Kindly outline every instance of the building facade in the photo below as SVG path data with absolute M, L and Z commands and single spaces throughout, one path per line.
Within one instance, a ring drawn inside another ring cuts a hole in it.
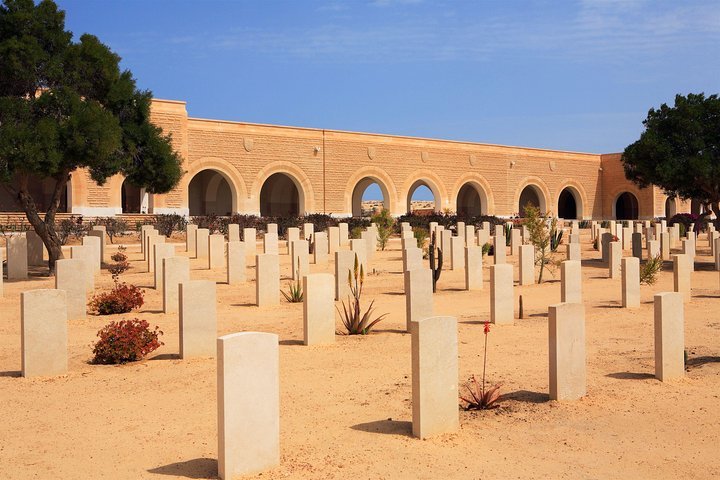
M 243 123 L 188 117 L 185 101 L 153 100 L 152 121 L 172 135 L 172 143 L 183 159 L 185 174 L 177 188 L 165 195 L 150 195 L 126 183 L 119 175 L 98 187 L 82 169 L 73 173 L 63 207 L 67 212 L 89 216 L 110 216 L 123 213 L 175 213 L 191 215 L 242 213 L 268 215 L 326 213 L 338 216 L 360 215 L 363 192 L 375 182 L 382 192 L 384 206 L 395 216 L 409 212 L 411 198 L 417 188 L 424 185 L 433 193 L 436 210 L 507 217 L 517 215 L 528 201 L 564 219 L 648 219 L 690 210 L 690 205 L 679 201 L 669 201 L 658 187 L 640 189 L 625 178 L 619 154 L 593 154 L 376 134 Z M 13 210 L 11 199 L 0 197 L 0 210 Z M 36 198 L 41 202 L 44 194 L 42 182 L 38 182 Z

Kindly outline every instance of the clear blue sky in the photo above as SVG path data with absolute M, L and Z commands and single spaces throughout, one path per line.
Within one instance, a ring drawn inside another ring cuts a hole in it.
M 418 136 L 600 153 L 617 152 L 639 137 L 648 108 L 672 101 L 676 93 L 720 93 L 720 0 L 611 0 L 561 1 L 317 0 L 310 1 L 58 0 L 66 14 L 66 26 L 76 34 L 93 33 L 122 57 L 122 66 L 133 71 L 140 87 L 152 90 L 157 98 L 186 100 L 190 116 L 253 122 Z

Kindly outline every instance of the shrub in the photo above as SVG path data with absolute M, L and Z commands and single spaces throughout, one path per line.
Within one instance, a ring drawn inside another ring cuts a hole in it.
M 176 214 L 159 214 L 155 216 L 154 225 L 158 232 L 168 238 L 170 237 L 174 231 L 184 231 L 187 225 L 187 220 L 183 216 Z
M 154 330 L 150 330 L 148 322 L 144 320 L 134 319 L 112 322 L 96 333 L 99 338 L 93 348 L 94 357 L 92 362 L 98 364 L 120 364 L 139 360 L 164 344 L 158 338 L 164 333 L 156 326 Z
M 83 216 L 72 216 L 68 218 L 61 220 L 58 225 L 57 232 L 61 245 L 65 245 L 70 237 L 80 238 L 86 234 L 89 229 L 89 227 L 83 224 Z
M 383 209 L 380 213 L 373 215 L 371 221 L 377 225 L 377 241 L 380 248 L 384 251 L 393 231 L 393 227 L 395 222 L 388 209 Z
M 640 269 L 640 283 L 647 285 L 655 285 L 657 278 L 657 273 L 662 270 L 663 264 L 662 258 L 659 254 L 653 258 L 648 259 L 648 261 L 643 264 Z
M 222 219 L 215 214 L 209 214 L 211 215 L 198 216 L 192 217 L 192 223 L 198 226 L 198 228 L 203 228 L 208 229 L 210 234 L 221 232 L 223 225 Z M 225 227 L 227 224 L 225 221 Z
M 557 219 L 553 218 L 551 223 L 550 240 L 551 251 L 556 252 L 558 248 L 562 243 L 562 238 L 564 233 L 563 230 L 559 230 L 557 227 Z
M 485 256 L 494 254 L 494 251 L 493 244 L 489 243 L 485 243 L 482 247 L 482 254 Z
M 413 230 L 413 235 L 416 240 L 418 248 L 425 251 L 426 247 L 426 243 L 429 235 L 428 229 L 422 227 L 418 227 Z
M 304 297 L 302 285 L 301 281 L 299 279 L 294 282 L 290 282 L 288 285 L 288 292 L 282 291 L 281 292 L 284 297 L 288 302 L 292 303 L 296 303 L 303 302 Z
M 144 294 L 143 290 L 133 285 L 116 282 L 112 290 L 94 295 L 88 305 L 91 311 L 101 315 L 107 315 L 121 313 L 126 313 L 140 307 L 144 304 Z
M 578 222 L 578 227 L 581 229 L 587 229 L 591 227 L 591 222 L 588 220 L 582 220 Z
M 388 314 L 383 314 L 373 319 L 374 301 L 371 302 L 367 310 L 363 313 L 361 307 L 361 297 L 364 280 L 364 273 L 362 265 L 359 265 L 357 254 L 355 256 L 354 267 L 352 271 L 348 270 L 348 282 L 351 291 L 351 295 L 348 299 L 348 303 L 342 302 L 343 311 L 336 307 L 348 335 L 353 335 L 360 334 L 365 335 L 369 333 L 371 329 Z
M 120 218 L 114 217 L 104 217 L 102 218 L 96 218 L 92 223 L 92 225 L 98 225 L 105 226 L 106 233 L 111 243 L 114 243 L 114 238 L 123 235 L 129 228 L 128 223 Z

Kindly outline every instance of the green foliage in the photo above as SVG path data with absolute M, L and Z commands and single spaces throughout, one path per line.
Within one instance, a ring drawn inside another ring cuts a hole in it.
M 512 238 L 511 240 L 512 232 L 512 228 L 513 228 L 512 224 L 506 223 L 503 225 L 503 229 L 505 238 L 506 246 L 511 246 L 511 244 Z
M 354 335 L 358 334 L 365 335 L 369 333 L 373 327 L 387 316 L 387 314 L 383 314 L 379 316 L 374 316 L 374 300 L 363 314 L 361 306 L 361 298 L 364 281 L 364 273 L 363 266 L 359 264 L 357 255 L 355 255 L 354 267 L 352 271 L 348 270 L 348 284 L 351 291 L 351 295 L 348 299 L 348 303 L 342 302 L 343 310 L 336 307 L 348 335 Z
M 94 357 L 92 362 L 96 364 L 121 364 L 140 360 L 164 344 L 158 338 L 164 333 L 156 326 L 154 330 L 150 330 L 148 322 L 144 320 L 134 319 L 130 320 L 122 320 L 118 322 L 111 322 L 97 333 L 98 339 L 93 348 Z
M 557 227 L 557 219 L 553 218 L 551 223 L 550 238 L 550 246 L 552 252 L 556 252 L 558 248 L 562 243 L 562 238 L 564 233 L 563 230 L 559 230 Z
M 485 243 L 482 247 L 482 255 L 484 256 L 493 254 L 493 245 L 490 243 Z
M 589 229 L 591 226 L 591 222 L 588 220 L 580 220 L 578 223 L 578 227 L 581 229 Z
M 397 218 L 396 228 L 399 230 L 399 226 L 403 222 L 408 222 L 414 230 L 419 227 L 429 229 L 430 222 L 435 222 L 439 225 L 449 229 L 453 226 L 457 225 L 457 221 L 463 221 L 468 225 L 473 225 L 480 228 L 484 222 L 489 222 L 491 226 L 504 224 L 506 220 L 493 216 L 483 215 L 472 217 L 468 217 L 460 215 L 444 214 L 435 213 L 430 215 L 425 215 L 407 214 Z
M 187 220 L 183 216 L 176 214 L 159 214 L 155 216 L 154 225 L 158 232 L 168 238 L 170 237 L 174 231 L 185 231 L 187 224 Z
M 550 219 L 549 215 L 545 214 L 541 214 L 539 208 L 529 203 L 524 207 L 525 217 L 525 223 L 529 236 L 530 243 L 535 247 L 535 264 L 539 266 L 540 270 L 539 272 L 538 283 L 542 283 L 543 275 L 546 268 L 551 268 L 555 265 L 552 261 L 551 238 L 550 230 L 548 223 L 554 224 L 555 219 Z
M 378 244 L 383 251 L 384 251 L 393 232 L 393 227 L 395 222 L 388 209 L 382 209 L 382 211 L 372 216 L 371 220 L 377 227 L 377 237 Z
M 282 294 L 287 301 L 291 303 L 296 303 L 303 302 L 304 297 L 302 285 L 300 278 L 294 282 L 290 282 L 288 285 L 288 291 L 281 291 Z
M 652 184 L 660 187 L 672 198 L 699 200 L 702 204 L 710 206 L 720 220 L 720 99 L 716 93 L 707 97 L 701 94 L 676 95 L 673 107 L 663 104 L 657 109 L 651 108 L 643 123 L 645 128 L 638 140 L 627 147 L 622 158 L 626 177 L 641 187 L 646 187 Z
M 351 228 L 349 232 L 349 235 L 350 239 L 360 239 L 364 230 L 363 228 L 359 226 L 354 226 L 356 227 Z
M 424 251 L 426 250 L 426 244 L 428 237 L 428 229 L 422 227 L 418 227 L 413 230 L 413 235 L 416 240 L 418 248 Z
M 89 229 L 87 225 L 84 224 L 82 216 L 71 216 L 71 217 L 64 219 L 59 222 L 57 234 L 60 244 L 64 246 L 71 237 L 79 239 L 86 235 Z
M 120 218 L 114 217 L 100 217 L 102 218 L 97 218 L 92 222 L 92 226 L 98 225 L 105 226 L 106 233 L 111 243 L 115 243 L 114 242 L 115 237 L 123 235 L 129 228 L 128 223 Z
M 656 257 L 648 259 L 645 263 L 641 265 L 640 270 L 640 283 L 646 285 L 655 285 L 657 278 L 657 273 L 661 271 L 663 266 L 663 262 L 661 256 L 657 255 Z

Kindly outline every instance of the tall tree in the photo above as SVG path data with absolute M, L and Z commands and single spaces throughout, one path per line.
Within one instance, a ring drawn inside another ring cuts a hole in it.
M 170 138 L 150 122 L 151 92 L 138 90 L 132 74 L 119 68 L 120 58 L 93 35 L 85 34 L 75 43 L 71 32 L 65 30 L 65 15 L 52 0 L 44 0 L 36 5 L 33 0 L 5 0 L 0 7 L 0 183 L 18 201 L 33 228 L 42 239 L 49 253 L 49 265 L 52 273 L 56 259 L 62 258 L 61 244 L 55 230 L 55 217 L 72 171 L 86 167 L 95 183 L 102 184 L 111 176 L 120 173 L 132 184 L 153 193 L 165 193 L 177 185 L 182 175 L 181 160 L 171 147 Z M 55 184 L 43 219 L 29 184 L 36 178 L 50 178 Z
M 711 210 L 716 216 L 715 224 L 720 228 L 720 99 L 717 94 L 707 96 L 701 94 L 676 95 L 673 108 L 663 103 L 658 110 L 650 109 L 643 123 L 645 128 L 639 139 L 625 149 L 622 159 L 626 177 L 642 187 L 657 185 L 671 198 L 694 199 L 702 203 L 706 208 L 705 216 L 709 216 Z

